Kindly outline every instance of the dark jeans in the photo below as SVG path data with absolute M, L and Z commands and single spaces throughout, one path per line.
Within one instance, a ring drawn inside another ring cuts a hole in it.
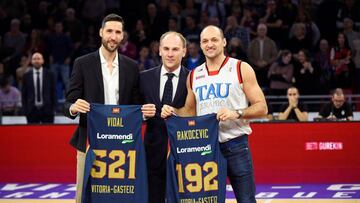
M 250 150 L 248 144 L 248 135 L 244 135 L 231 140 L 224 143 L 220 143 L 220 148 L 223 155 L 227 161 L 227 176 L 229 177 L 236 199 L 238 203 L 256 203 L 255 194 L 256 189 L 254 179 L 253 167 Z

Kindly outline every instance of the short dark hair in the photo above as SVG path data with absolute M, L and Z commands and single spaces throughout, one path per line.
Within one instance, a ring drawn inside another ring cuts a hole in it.
M 122 17 L 116 14 L 112 13 L 110 14 L 109 14 L 106 16 L 104 18 L 101 25 L 102 29 L 104 27 L 106 22 L 111 21 L 116 21 L 122 23 L 122 24 L 124 28 L 124 21 Z

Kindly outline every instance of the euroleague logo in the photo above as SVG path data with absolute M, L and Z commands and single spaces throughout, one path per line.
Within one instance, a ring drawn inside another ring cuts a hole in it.
M 112 109 L 112 113 L 115 114 L 119 114 L 121 110 L 119 107 L 115 107 L 113 108 Z

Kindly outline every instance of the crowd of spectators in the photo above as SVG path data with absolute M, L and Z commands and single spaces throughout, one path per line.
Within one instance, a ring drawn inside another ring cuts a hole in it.
M 53 71 L 57 80 L 56 95 L 58 100 L 62 99 L 67 88 L 73 61 L 77 57 L 96 50 L 100 43 L 98 33 L 100 22 L 104 15 L 113 12 L 124 17 L 126 33 L 119 52 L 132 58 L 138 62 L 140 70 L 145 70 L 160 64 L 158 52 L 160 35 L 169 30 L 181 32 L 189 42 L 187 55 L 183 62 L 185 67 L 192 69 L 204 61 L 199 45 L 199 35 L 203 27 L 212 24 L 221 27 L 227 40 L 227 55 L 249 62 L 255 70 L 259 83 L 266 95 L 286 95 L 288 87 L 295 86 L 302 95 L 330 94 L 334 88 L 342 88 L 346 93 L 360 94 L 360 0 L 354 0 L 225 0 L 141 0 L 135 2 L 116 0 L 55 0 L 3 0 L 0 4 L 0 79 L 5 86 L 9 84 L 12 88 L 21 89 L 23 75 L 31 68 L 30 57 L 35 51 L 43 54 L 45 61 L 44 67 Z M 21 103 L 18 98 L 13 101 Z

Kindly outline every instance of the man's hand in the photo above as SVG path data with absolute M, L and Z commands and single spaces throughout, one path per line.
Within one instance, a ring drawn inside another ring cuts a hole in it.
M 82 99 L 77 99 L 75 103 L 70 106 L 70 111 L 72 115 L 75 115 L 79 113 L 86 113 L 90 111 L 90 104 L 86 101 Z
M 161 113 L 161 117 L 164 118 L 166 118 L 174 114 L 175 113 L 174 108 L 168 105 L 163 105 Z
M 217 113 L 217 118 L 219 121 L 234 120 L 238 118 L 239 116 L 239 114 L 234 110 L 230 110 L 226 108 L 224 108 L 220 109 Z
M 289 106 L 292 108 L 296 108 L 298 105 L 298 101 L 294 98 L 289 98 Z
M 141 109 L 142 112 L 145 117 L 145 118 L 149 118 L 154 117 L 156 112 L 156 108 L 155 104 L 144 104 Z

